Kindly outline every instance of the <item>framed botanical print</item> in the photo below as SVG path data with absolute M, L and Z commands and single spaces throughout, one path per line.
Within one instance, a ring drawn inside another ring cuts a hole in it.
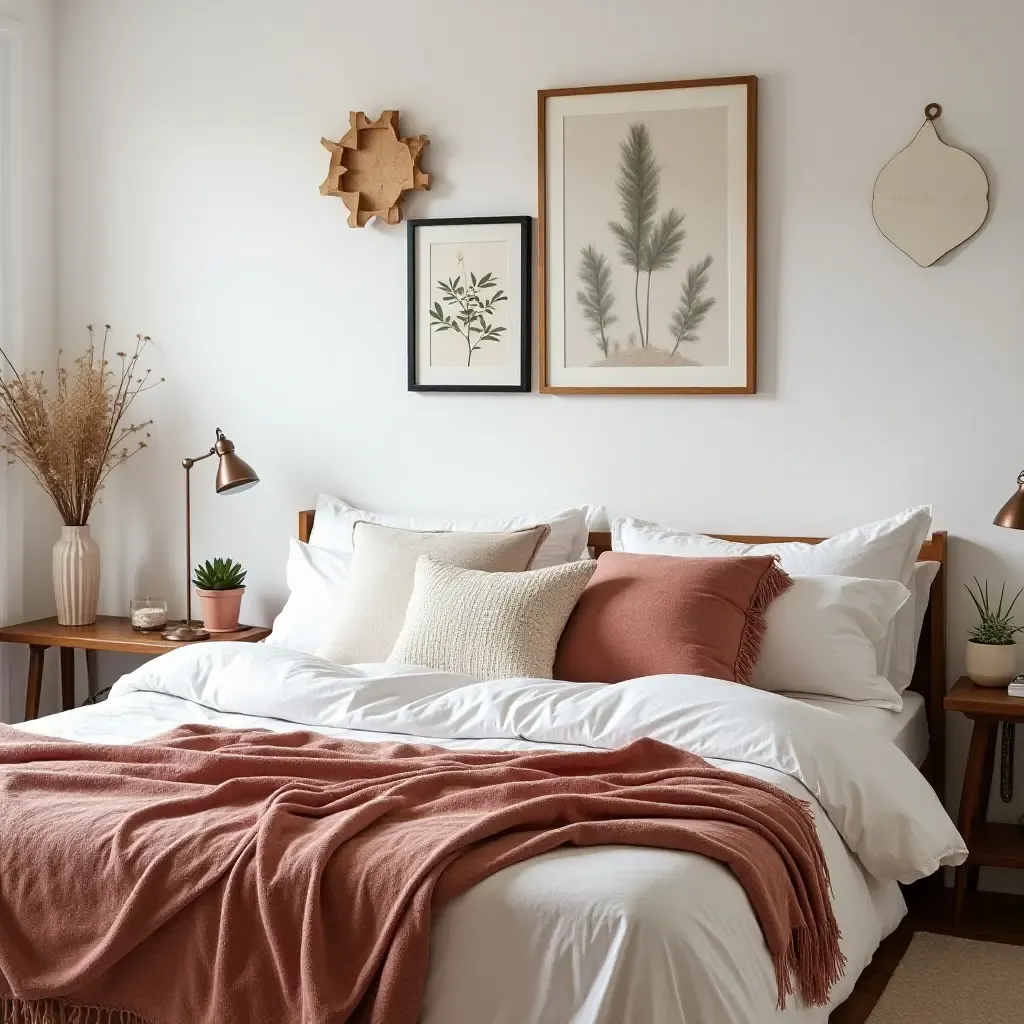
M 742 394 L 756 390 L 756 201 L 757 78 L 743 77 L 547 90 L 538 93 L 540 179 L 539 259 L 541 391 L 556 393 L 659 394 Z
M 531 217 L 496 217 L 481 218 L 409 220 L 408 225 L 408 387 L 409 391 L 488 392 L 527 392 L 531 390 L 531 322 L 532 318 Z

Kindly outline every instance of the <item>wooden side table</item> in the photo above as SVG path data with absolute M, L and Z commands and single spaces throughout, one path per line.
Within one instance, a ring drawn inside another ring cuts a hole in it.
M 979 687 L 969 677 L 961 677 L 945 697 L 944 709 L 964 713 L 974 723 L 963 782 L 958 827 L 969 850 L 967 861 L 955 870 L 954 918 L 959 920 L 966 891 L 977 889 L 980 866 L 1024 869 L 1024 825 L 987 822 L 987 809 L 994 767 L 998 729 L 1001 722 L 1024 723 L 1024 698 L 1009 697 L 1004 688 Z
M 0 628 L 0 642 L 27 644 L 30 650 L 25 713 L 26 721 L 38 717 L 45 652 L 50 646 L 60 649 L 62 704 L 63 710 L 74 708 L 74 649 L 85 650 L 89 694 L 94 695 L 97 687 L 96 650 L 157 656 L 184 645 L 179 642 L 164 640 L 160 632 L 140 632 L 133 630 L 127 617 L 99 616 L 94 624 L 86 626 L 60 626 L 54 617 Z M 255 642 L 270 636 L 271 629 L 264 627 L 242 627 L 236 632 L 216 635 L 216 640 L 197 641 L 203 644 L 219 640 Z

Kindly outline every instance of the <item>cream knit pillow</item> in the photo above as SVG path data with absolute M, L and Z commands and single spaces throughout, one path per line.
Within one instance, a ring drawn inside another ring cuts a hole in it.
M 354 544 L 348 586 L 336 620 L 327 633 L 327 640 L 314 652 L 319 656 L 342 664 L 383 662 L 393 648 L 401 628 L 412 589 L 417 559 L 422 555 L 429 555 L 452 564 L 479 570 L 517 572 L 528 568 L 549 531 L 547 525 L 500 533 L 413 531 L 360 521 L 353 530 Z
M 596 561 L 584 560 L 527 572 L 490 572 L 459 568 L 423 555 L 417 561 L 413 588 L 402 629 L 387 661 L 418 665 L 488 679 L 518 677 L 551 678 L 558 640 L 572 610 L 596 567 Z

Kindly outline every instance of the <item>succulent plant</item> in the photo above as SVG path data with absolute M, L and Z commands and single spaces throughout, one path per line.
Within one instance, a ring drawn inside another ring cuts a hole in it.
M 974 580 L 977 590 L 977 594 L 969 585 L 965 584 L 979 615 L 979 622 L 974 626 L 969 638 L 974 643 L 989 645 L 1007 645 L 1015 643 L 1014 634 L 1024 629 L 1016 625 L 1011 613 L 1017 600 L 1024 592 L 1024 588 L 1012 599 L 1004 612 L 1005 581 L 1001 587 L 998 604 L 995 610 L 991 609 L 987 580 L 983 587 L 975 575 Z
M 199 590 L 218 591 L 240 589 L 244 584 L 246 573 L 241 564 L 230 559 L 215 558 L 212 563 L 208 559 L 204 564 L 196 565 L 193 583 Z

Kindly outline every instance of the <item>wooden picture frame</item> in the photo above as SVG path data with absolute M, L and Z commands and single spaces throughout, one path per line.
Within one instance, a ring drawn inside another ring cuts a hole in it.
M 408 220 L 408 390 L 423 392 L 528 392 L 532 390 L 532 217 L 506 216 Z
M 540 391 L 558 394 L 750 394 L 756 392 L 757 76 L 734 77 L 542 90 L 538 92 L 539 214 L 538 250 Z M 656 204 L 633 203 L 632 210 L 647 209 L 646 215 L 628 216 L 623 188 L 636 186 L 657 197 Z M 645 247 L 656 242 L 654 268 L 646 266 Z M 657 281 L 652 309 L 652 279 Z

